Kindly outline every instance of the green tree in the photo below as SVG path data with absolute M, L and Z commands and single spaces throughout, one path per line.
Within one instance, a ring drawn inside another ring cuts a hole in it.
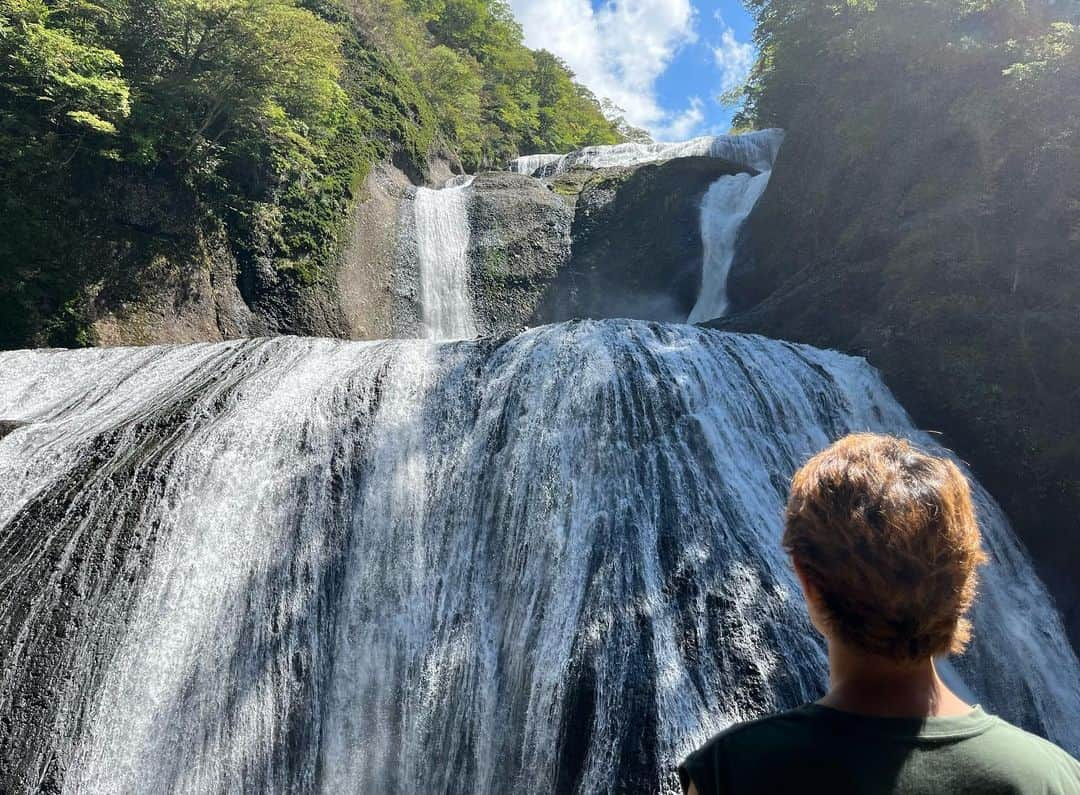
M 132 123 L 145 159 L 163 156 L 178 165 L 203 166 L 220 150 L 220 141 L 267 133 L 289 138 L 304 128 L 319 130 L 343 96 L 337 81 L 341 62 L 339 35 L 331 25 L 288 0 L 153 0 L 146 6 L 133 10 L 123 29 L 123 47 L 131 53 L 128 59 L 143 66 L 137 76 L 138 101 Z
M 576 148 L 586 141 L 591 145 L 618 143 L 621 138 L 611 122 L 602 113 L 596 99 L 588 89 L 573 80 L 573 74 L 561 60 L 549 52 L 542 50 L 534 54 L 535 67 L 532 77 L 533 88 L 538 97 L 539 128 L 529 141 L 529 149 L 561 152 Z
M 549 53 L 529 51 L 522 42 L 522 32 L 505 0 L 407 0 L 407 8 L 437 46 L 445 47 L 479 68 L 467 72 L 440 54 L 440 67 L 432 57 L 413 56 L 414 68 L 441 118 L 441 125 L 470 168 L 497 165 L 518 154 L 554 150 L 564 151 L 590 144 L 611 143 L 622 139 L 612 123 L 605 118 L 594 96 L 573 80 L 573 76 L 563 63 Z M 432 74 L 435 68 L 447 69 L 456 78 Z M 474 97 L 479 103 L 479 117 L 474 117 Z
M 123 61 L 117 52 L 84 40 L 64 26 L 65 20 L 78 19 L 80 14 L 96 11 L 95 7 L 81 3 L 58 4 L 52 8 L 41 0 L 0 0 L 0 91 L 0 110 L 3 135 L 17 147 L 19 157 L 32 157 L 32 147 L 48 147 L 50 155 L 59 153 L 52 148 L 64 145 L 79 146 L 85 134 L 115 134 L 118 124 L 130 115 L 130 88 L 122 75 Z
M 444 45 L 437 45 L 428 52 L 424 64 L 422 88 L 433 107 L 438 109 L 441 130 L 449 141 L 455 142 L 462 158 L 470 162 L 477 162 L 482 158 L 483 112 L 481 97 L 484 84 L 482 69 L 479 63 L 467 53 L 462 53 Z

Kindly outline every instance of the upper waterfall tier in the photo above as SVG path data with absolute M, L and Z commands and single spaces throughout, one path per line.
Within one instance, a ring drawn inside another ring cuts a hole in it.
M 687 317 L 689 323 L 703 322 L 722 316 L 728 312 L 727 281 L 738 251 L 739 237 L 742 227 L 769 183 L 773 166 L 784 139 L 784 132 L 778 128 L 738 135 L 703 137 L 680 143 L 626 144 L 590 147 L 563 155 L 535 155 L 518 158 L 509 164 L 510 170 L 548 179 L 575 167 L 598 168 L 639 165 L 645 163 L 701 156 L 720 158 L 753 171 L 722 176 L 710 188 L 701 202 L 699 225 L 703 247 L 700 283 L 696 300 Z
M 419 276 L 419 294 L 424 337 L 433 340 L 465 339 L 475 337 L 477 332 L 469 286 L 469 270 L 468 253 L 470 234 L 468 214 L 468 198 L 473 176 L 455 178 L 440 190 L 418 187 L 413 206 Z
M 788 478 L 808 454 L 849 430 L 894 431 L 933 449 L 864 361 L 791 344 L 688 327 L 625 321 L 589 322 L 539 327 L 507 340 L 438 345 L 421 341 L 363 343 L 287 338 L 169 347 L 0 353 L 0 418 L 13 422 L 0 450 L 0 790 L 90 792 L 564 793 L 677 792 L 673 765 L 685 752 L 728 723 L 819 697 L 826 683 L 826 653 L 808 621 L 778 535 Z M 991 562 L 974 616 L 975 644 L 945 672 L 990 709 L 1080 752 L 1080 668 L 1051 604 L 996 504 L 975 488 Z
M 646 144 L 632 143 L 589 147 L 562 155 L 546 154 L 523 156 L 510 161 L 508 168 L 518 173 L 541 177 L 551 177 L 577 166 L 596 168 L 634 165 L 686 157 L 718 157 L 761 171 L 771 168 L 783 139 L 783 130 L 770 129 L 740 135 L 705 136 L 683 142 Z

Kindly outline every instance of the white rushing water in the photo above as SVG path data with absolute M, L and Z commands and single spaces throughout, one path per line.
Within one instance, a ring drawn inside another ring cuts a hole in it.
M 473 178 L 469 176 L 452 180 L 441 189 L 418 188 L 414 202 L 416 243 L 419 266 L 419 291 L 424 337 L 433 340 L 469 339 L 477 335 L 470 294 L 468 252 L 470 233 L 468 214 L 469 195 Z
M 688 318 L 689 323 L 699 323 L 723 316 L 728 312 L 727 286 L 729 275 L 737 253 L 739 234 L 743 225 L 766 188 L 771 176 L 771 168 L 756 175 L 740 174 L 721 177 L 710 186 L 702 201 L 700 217 L 703 250 L 702 283 L 698 298 Z
M 510 161 L 508 169 L 517 173 L 540 177 L 552 177 L 575 167 L 600 168 L 637 165 L 687 157 L 707 157 L 722 158 L 760 171 L 771 167 L 783 140 L 783 131 L 776 128 L 738 135 L 705 136 L 683 142 L 661 143 L 628 143 L 588 147 L 565 154 L 544 154 L 525 156 Z
M 675 761 L 728 723 L 819 697 L 826 683 L 826 661 L 779 543 L 781 511 L 790 474 L 812 452 L 852 429 L 897 432 L 933 449 L 864 361 L 801 346 L 684 326 L 608 320 L 541 327 L 500 343 L 351 342 L 288 338 L 173 347 L 0 353 L 0 418 L 27 422 L 0 442 L 0 727 L 0 790 L 35 790 L 41 782 L 71 792 L 559 793 L 676 792 Z M 985 706 L 1080 752 L 1080 669 L 1056 613 L 1000 510 L 978 486 L 975 490 L 991 558 L 975 613 L 976 641 L 953 669 Z
M 784 139 L 783 130 L 768 129 L 747 134 L 703 137 L 680 143 L 626 144 L 590 147 L 563 155 L 535 155 L 518 158 L 509 164 L 510 170 L 539 177 L 552 177 L 575 167 L 598 168 L 635 165 L 677 158 L 703 156 L 722 158 L 753 169 L 757 174 L 744 173 L 720 177 L 709 189 L 702 201 L 700 227 L 703 246 L 702 281 L 698 298 L 688 318 L 689 323 L 698 323 L 720 317 L 728 312 L 727 282 L 737 251 L 738 238 L 743 225 L 768 185 L 773 165 Z

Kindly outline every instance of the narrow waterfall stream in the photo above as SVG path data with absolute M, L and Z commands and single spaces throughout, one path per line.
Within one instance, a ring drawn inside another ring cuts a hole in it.
M 702 285 L 697 301 L 688 318 L 689 323 L 703 322 L 723 316 L 728 311 L 727 282 L 736 254 L 740 230 L 767 186 L 771 175 L 771 168 L 756 175 L 740 174 L 722 177 L 711 186 L 702 200 L 701 215 L 701 231 L 703 246 Z
M 424 337 L 433 340 L 469 339 L 477 335 L 469 287 L 468 249 L 470 230 L 467 213 L 469 192 L 474 177 L 469 176 L 454 179 L 441 189 L 418 188 L 414 202 L 417 255 L 419 264 L 419 287 Z
M 678 325 L 584 321 L 534 329 L 507 340 L 438 345 L 422 341 L 364 343 L 288 338 L 168 347 L 0 353 L 0 417 L 24 423 L 0 440 L 0 787 L 6 791 L 122 792 L 553 793 L 677 792 L 674 764 L 687 750 L 730 722 L 816 698 L 825 686 L 826 656 L 810 627 L 777 536 L 788 477 L 807 454 L 849 430 L 903 433 L 932 448 L 863 360 L 781 342 Z M 992 561 L 975 614 L 976 640 L 954 671 L 987 708 L 1080 752 L 1080 668 L 1049 600 L 996 504 L 975 487 Z

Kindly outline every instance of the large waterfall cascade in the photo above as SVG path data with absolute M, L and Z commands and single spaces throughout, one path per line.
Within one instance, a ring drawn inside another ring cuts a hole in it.
M 0 419 L 15 422 L 0 429 L 0 791 L 432 794 L 678 792 L 674 764 L 709 735 L 735 721 L 806 702 L 823 693 L 828 669 L 822 643 L 809 624 L 778 536 L 788 478 L 805 457 L 847 431 L 900 433 L 934 450 L 863 360 L 764 338 L 639 321 L 581 321 L 532 329 L 507 340 L 478 340 L 469 289 L 469 176 L 436 189 L 419 188 L 411 205 L 423 339 L 364 343 L 289 338 L 108 350 L 0 352 Z M 1080 666 L 1048 595 L 996 503 L 976 484 L 975 493 L 991 559 L 974 615 L 976 638 L 968 653 L 942 666 L 951 684 L 989 709 L 1080 753 Z M 740 229 L 766 186 L 784 133 L 767 131 L 671 144 L 627 144 L 517 159 L 517 172 L 549 178 L 577 165 L 598 168 L 696 156 L 722 157 L 755 171 L 717 179 L 702 200 L 703 278 L 690 323 L 721 316 Z
M 730 722 L 816 698 L 825 686 L 827 664 L 778 541 L 787 479 L 808 454 L 849 430 L 901 433 L 933 449 L 863 360 L 763 338 L 634 321 L 584 321 L 533 329 L 511 339 L 438 345 L 423 341 L 363 343 L 287 338 L 170 347 L 0 353 L 0 417 L 25 422 L 0 443 L 0 790 L 31 791 L 44 781 L 71 792 L 572 793 L 677 792 L 674 764 L 691 748 Z M 1080 667 L 1051 603 L 997 505 L 976 485 L 975 492 L 991 558 L 974 616 L 975 644 L 953 664 L 954 674 L 987 707 L 1080 752 Z
M 637 165 L 683 157 L 714 157 L 752 168 L 757 174 L 744 173 L 720 177 L 709 189 L 702 201 L 700 224 L 703 247 L 702 282 L 698 298 L 688 318 L 689 323 L 698 323 L 722 316 L 728 311 L 727 280 L 736 254 L 739 233 L 745 221 L 768 185 L 773 165 L 784 138 L 783 130 L 770 129 L 746 134 L 703 137 L 680 143 L 624 144 L 590 147 L 563 155 L 535 155 L 518 158 L 509 163 L 510 170 L 548 179 L 575 167 L 599 168 Z
M 469 191 L 474 178 L 467 176 L 453 179 L 440 189 L 418 188 L 414 201 L 416 248 L 419 267 L 419 293 L 424 337 L 433 340 L 473 339 L 477 334 L 470 293 L 468 252 L 470 232 L 468 217 Z

